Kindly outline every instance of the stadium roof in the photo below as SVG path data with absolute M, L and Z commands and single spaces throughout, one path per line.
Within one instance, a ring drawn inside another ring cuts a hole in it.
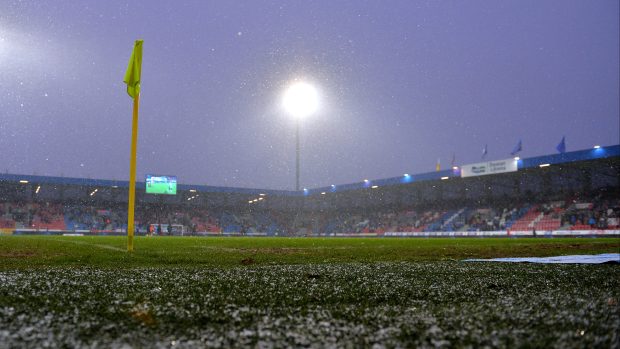
M 423 181 L 447 179 L 454 177 L 461 177 L 460 167 L 457 169 L 449 169 L 418 174 L 403 175 L 396 177 L 364 181 L 355 183 L 324 187 L 306 190 L 304 195 L 320 194 L 318 193 L 362 189 L 367 188 L 406 184 Z M 606 158 L 616 157 L 620 156 L 620 145 L 612 145 L 614 146 L 598 147 L 559 154 L 554 154 L 528 158 L 518 159 L 518 170 L 533 168 L 537 168 L 541 165 L 553 165 Z
M 196 190 L 197 192 L 216 193 L 232 193 L 254 195 L 261 194 L 287 196 L 297 196 L 317 194 L 325 192 L 331 192 L 363 189 L 377 187 L 406 184 L 423 181 L 447 179 L 453 177 L 461 177 L 460 168 L 416 174 L 404 175 L 394 177 L 362 181 L 354 183 L 323 187 L 298 191 L 225 187 L 201 185 L 178 184 L 178 191 Z M 598 147 L 559 154 L 554 154 L 528 158 L 518 159 L 518 169 L 536 168 L 542 165 L 553 165 L 615 157 L 620 156 L 620 144 L 611 146 Z M 30 183 L 41 184 L 74 185 L 93 187 L 129 187 L 129 181 L 46 176 L 10 174 L 0 174 L 0 181 L 17 182 L 26 180 Z M 144 182 L 137 183 L 143 186 Z

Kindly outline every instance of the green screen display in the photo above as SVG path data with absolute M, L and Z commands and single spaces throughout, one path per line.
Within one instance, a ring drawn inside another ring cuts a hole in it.
M 177 190 L 177 180 L 176 176 L 150 175 L 146 175 L 146 194 L 164 194 L 175 195 Z

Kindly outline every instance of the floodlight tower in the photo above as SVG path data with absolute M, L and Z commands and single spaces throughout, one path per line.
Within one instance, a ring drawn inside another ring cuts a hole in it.
M 317 90 L 311 85 L 305 82 L 297 81 L 288 87 L 283 96 L 282 104 L 287 113 L 292 117 L 295 118 L 296 126 L 296 191 L 300 189 L 299 181 L 300 175 L 300 125 L 301 119 L 305 118 L 313 114 L 318 109 L 319 101 Z

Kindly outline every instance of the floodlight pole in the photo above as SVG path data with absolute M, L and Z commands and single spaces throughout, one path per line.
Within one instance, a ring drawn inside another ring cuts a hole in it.
M 299 186 L 300 178 L 300 119 L 298 116 L 296 119 L 296 191 L 299 191 L 300 185 Z

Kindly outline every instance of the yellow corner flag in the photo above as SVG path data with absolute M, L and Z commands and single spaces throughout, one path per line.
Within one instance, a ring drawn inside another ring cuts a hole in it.
M 124 81 L 127 85 L 127 93 L 133 98 L 139 95 L 140 91 L 141 70 L 142 58 L 142 48 L 143 40 L 136 40 L 129 62 L 128 67 L 125 74 Z
M 142 57 L 142 40 L 136 40 L 124 79 L 124 81 L 127 85 L 127 92 L 133 99 L 132 139 L 131 144 L 130 166 L 129 185 L 128 214 L 127 234 L 128 238 L 127 248 L 128 252 L 133 252 L 134 224 L 135 198 L 136 163 L 137 151 L 138 121 L 139 100 L 140 92 L 141 71 Z
M 436 170 L 438 173 L 441 169 L 440 158 L 438 158 L 436 165 Z

